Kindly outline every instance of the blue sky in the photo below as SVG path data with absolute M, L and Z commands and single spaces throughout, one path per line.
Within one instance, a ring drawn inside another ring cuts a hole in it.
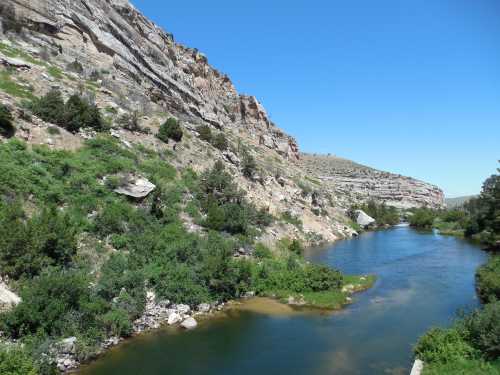
M 311 0 L 307 1 L 257 0 L 243 2 L 231 0 L 162 2 L 155 0 L 133 0 L 134 5 L 155 22 L 174 35 L 176 41 L 198 49 L 207 55 L 210 63 L 221 71 L 229 75 L 240 92 L 254 95 L 262 102 L 277 125 L 296 137 L 303 151 L 338 155 L 381 169 L 414 177 L 434 183 L 443 188 L 448 197 L 478 193 L 483 180 L 496 171 L 500 156 L 500 1 L 496 0 Z

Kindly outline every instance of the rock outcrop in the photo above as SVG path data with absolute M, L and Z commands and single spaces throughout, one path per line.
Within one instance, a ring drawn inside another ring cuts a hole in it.
M 306 171 L 313 175 L 340 200 L 340 203 L 347 207 L 352 204 L 365 202 L 372 200 L 402 209 L 421 207 L 444 208 L 444 195 L 441 189 L 431 184 L 413 178 L 378 170 L 358 164 L 349 160 L 334 156 L 301 154 L 301 164 Z
M 62 0 L 5 0 L 12 5 L 19 20 L 28 28 L 38 33 L 32 42 L 65 60 L 67 64 L 77 62 L 85 66 L 93 66 L 98 70 L 116 69 L 120 75 L 132 80 L 136 90 L 142 89 L 145 97 L 138 101 L 151 100 L 176 115 L 196 118 L 219 129 L 234 129 L 245 128 L 257 139 L 264 135 L 267 139 L 266 146 L 291 159 L 297 159 L 299 155 L 296 141 L 276 127 L 269 118 L 265 110 L 255 97 L 238 94 L 229 77 L 209 65 L 206 56 L 197 50 L 175 43 L 173 35 L 164 31 L 145 17 L 126 0 L 84 0 L 78 1 Z M 113 84 L 121 85 L 121 77 L 115 75 Z M 7 63 L 19 63 L 12 60 Z

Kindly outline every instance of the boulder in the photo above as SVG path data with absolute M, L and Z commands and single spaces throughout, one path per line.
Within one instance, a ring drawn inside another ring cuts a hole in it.
M 189 313 L 191 309 L 190 308 L 188 305 L 182 304 L 178 304 L 177 306 L 176 304 L 176 309 L 179 314 L 184 315 Z
M 21 302 L 21 298 L 11 291 L 9 290 L 5 284 L 0 282 L 0 310 L 4 309 L 8 309 L 14 306 L 15 306 Z
M 124 184 L 113 191 L 117 193 L 135 198 L 143 198 L 150 194 L 157 187 L 146 178 L 138 176 L 128 175 Z
M 182 327 L 189 330 L 189 329 L 193 329 L 197 327 L 198 323 L 197 322 L 194 318 L 190 317 L 186 319 L 181 323 L 181 325 Z
M 176 324 L 180 322 L 182 319 L 179 313 L 175 312 L 172 312 L 168 317 L 167 324 L 170 325 Z
M 59 350 L 60 348 L 61 353 L 67 354 L 71 354 L 75 353 L 76 348 L 76 344 L 77 338 L 75 337 L 70 337 L 60 341 L 58 344 Z
M 0 64 L 6 66 L 6 67 L 10 67 L 18 69 L 30 69 L 31 67 L 28 63 L 23 60 L 9 57 L 2 54 L 0 54 Z
M 210 304 L 207 303 L 203 303 L 198 305 L 197 310 L 201 313 L 206 313 L 210 312 L 211 307 Z
M 357 224 L 363 227 L 366 227 L 374 223 L 375 223 L 375 219 L 366 214 L 364 211 L 360 210 L 356 210 L 355 212 L 355 216 Z

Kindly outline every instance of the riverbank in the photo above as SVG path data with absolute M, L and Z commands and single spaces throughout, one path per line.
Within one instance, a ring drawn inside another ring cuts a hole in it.
M 253 293 L 247 293 L 245 297 L 217 304 L 201 304 L 195 309 L 191 309 L 186 305 L 169 305 L 167 301 L 156 300 L 156 296 L 148 292 L 148 300 L 144 314 L 134 324 L 134 333 L 131 337 L 126 339 L 116 337 L 106 340 L 98 354 L 90 360 L 81 363 L 70 357 L 71 367 L 60 368 L 63 372 L 72 373 L 78 373 L 80 368 L 84 368 L 100 358 L 111 349 L 145 334 L 150 334 L 168 327 L 187 330 L 197 329 L 198 324 L 205 324 L 213 320 L 231 318 L 231 311 L 244 311 L 273 316 L 285 316 L 315 313 L 332 313 L 341 309 L 353 301 L 353 294 L 364 291 L 372 287 L 377 278 L 372 275 L 360 276 L 344 275 L 345 281 L 341 290 L 337 291 L 315 292 L 298 294 L 291 292 L 282 291 L 273 293 L 269 292 L 257 296 Z M 194 325 L 187 326 L 183 324 L 187 321 L 194 321 Z
M 308 262 L 337 268 L 346 274 L 377 274 L 377 280 L 373 288 L 357 296 L 352 304 L 337 312 L 279 303 L 278 299 L 269 299 L 260 297 L 234 301 L 204 320 L 194 329 L 186 332 L 174 326 L 151 331 L 123 343 L 80 371 L 79 375 L 133 375 L 139 373 L 158 375 L 166 373 L 217 375 L 236 373 L 243 375 L 278 373 L 292 373 L 300 375 L 327 373 L 409 373 L 412 361 L 411 349 L 419 336 L 431 326 L 446 325 L 458 309 L 468 306 L 477 307 L 477 301 L 474 297 L 474 270 L 486 261 L 487 255 L 471 243 L 430 233 L 418 232 L 408 228 L 397 228 L 385 231 L 368 232 L 356 239 L 337 242 L 329 247 L 307 250 L 304 257 Z

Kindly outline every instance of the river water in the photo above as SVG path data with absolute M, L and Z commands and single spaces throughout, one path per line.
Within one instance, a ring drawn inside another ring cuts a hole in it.
M 182 332 L 177 329 L 166 329 L 132 339 L 112 350 L 97 361 L 82 370 L 80 375 L 122 375 L 207 374 L 211 375 L 240 374 L 361 374 L 408 374 L 412 363 L 412 347 L 420 335 L 433 325 L 449 325 L 459 309 L 473 308 L 478 305 L 474 287 L 474 273 L 476 268 L 486 261 L 487 255 L 476 246 L 466 241 L 429 232 L 421 233 L 407 227 L 399 227 L 383 231 L 369 232 L 355 239 L 342 241 L 325 248 L 308 250 L 306 256 L 310 261 L 324 263 L 350 274 L 375 274 L 379 277 L 373 288 L 354 297 L 354 303 L 337 313 L 304 313 L 282 312 L 267 314 L 250 311 L 231 311 L 229 318 L 217 319 L 203 323 L 194 331 Z

